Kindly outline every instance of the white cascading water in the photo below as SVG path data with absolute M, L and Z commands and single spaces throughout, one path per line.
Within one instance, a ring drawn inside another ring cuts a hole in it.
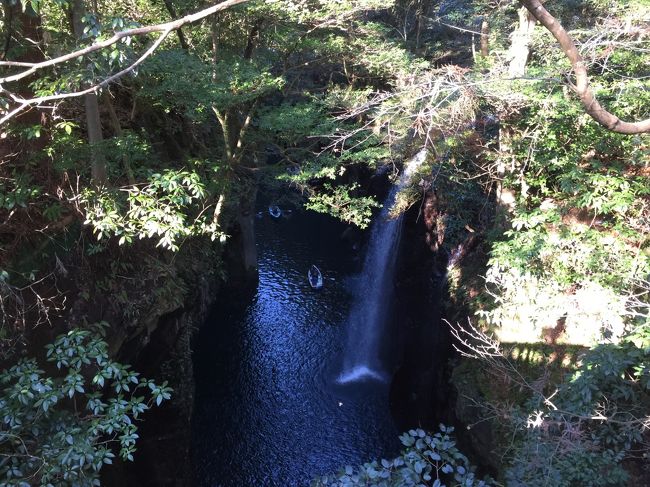
M 407 184 L 416 170 L 425 160 L 427 153 L 426 149 L 422 149 L 407 163 L 397 183 L 392 189 L 384 202 L 382 210 L 372 229 L 368 249 L 348 322 L 348 341 L 343 360 L 343 369 L 337 380 L 340 384 L 369 380 L 377 380 L 382 381 L 386 379 L 386 372 L 382 367 L 379 354 L 390 307 L 395 266 L 402 225 L 402 216 L 390 219 L 388 214 L 395 202 L 397 193 Z

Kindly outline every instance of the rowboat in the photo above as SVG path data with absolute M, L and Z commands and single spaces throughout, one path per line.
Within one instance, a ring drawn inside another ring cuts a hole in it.
M 323 278 L 320 270 L 315 265 L 311 265 L 311 266 L 307 274 L 309 285 L 314 289 L 318 289 L 322 288 L 323 284 Z

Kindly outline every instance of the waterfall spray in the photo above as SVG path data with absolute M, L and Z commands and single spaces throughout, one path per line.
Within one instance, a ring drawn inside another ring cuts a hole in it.
M 390 219 L 389 212 L 395 202 L 397 194 L 409 181 L 414 172 L 425 160 L 427 153 L 426 149 L 422 149 L 407 163 L 403 172 L 385 200 L 379 217 L 372 227 L 370 240 L 360 280 L 356 290 L 356 298 L 350 312 L 348 323 L 348 340 L 343 361 L 343 370 L 337 380 L 340 384 L 368 380 L 386 380 L 386 372 L 382 366 L 379 354 L 388 316 L 393 289 L 393 278 L 402 225 L 402 216 Z

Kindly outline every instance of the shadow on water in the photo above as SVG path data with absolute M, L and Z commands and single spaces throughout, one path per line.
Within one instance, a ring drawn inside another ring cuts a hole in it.
M 399 451 L 398 433 L 390 414 L 387 382 L 375 380 L 338 384 L 352 293 L 351 286 L 360 270 L 362 259 L 339 238 L 345 227 L 331 219 L 311 213 L 292 213 L 289 218 L 274 219 L 264 211 L 256 222 L 259 258 L 259 285 L 251 295 L 221 295 L 212 315 L 197 337 L 195 360 L 196 393 L 193 432 L 194 486 L 307 486 L 314 477 L 380 457 L 390 457 Z M 311 290 L 305 276 L 311 264 L 320 266 L 326 285 L 319 291 Z

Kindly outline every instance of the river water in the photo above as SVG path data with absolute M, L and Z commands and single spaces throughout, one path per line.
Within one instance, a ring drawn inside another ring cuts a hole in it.
M 398 432 L 390 415 L 387 383 L 378 381 L 338 384 L 347 334 L 347 324 L 355 281 L 360 275 L 363 258 L 340 239 L 344 226 L 330 218 L 312 213 L 295 212 L 279 219 L 272 219 L 266 211 L 255 223 L 259 258 L 259 284 L 253 296 L 221 296 L 211 317 L 199 333 L 195 356 L 196 393 L 193 432 L 194 485 L 216 487 L 279 486 L 307 486 L 314 477 L 336 471 L 342 467 L 396 454 L 399 450 Z M 307 284 L 306 273 L 312 263 L 320 267 L 325 279 L 325 288 L 315 292 Z

